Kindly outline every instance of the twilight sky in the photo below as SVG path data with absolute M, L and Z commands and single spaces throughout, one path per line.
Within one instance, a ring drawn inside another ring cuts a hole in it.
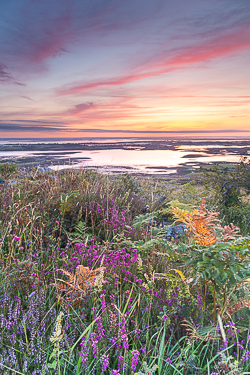
M 206 131 L 228 134 L 238 131 L 243 135 L 250 130 L 250 0 L 0 0 L 0 137 L 31 137 L 138 136 L 165 136 L 175 134 L 202 134 Z

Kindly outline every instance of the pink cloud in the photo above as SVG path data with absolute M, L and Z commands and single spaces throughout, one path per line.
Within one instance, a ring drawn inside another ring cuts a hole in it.
M 216 37 L 206 42 L 193 47 L 189 47 L 182 53 L 178 54 L 171 59 L 164 62 L 159 61 L 158 66 L 164 68 L 165 65 L 170 66 L 180 66 L 189 64 L 193 64 L 203 62 L 214 59 L 233 53 L 250 48 L 250 28 L 246 27 L 245 29 L 242 29 L 236 32 L 232 32 L 225 35 Z
M 73 117 L 77 118 L 76 123 L 81 119 L 98 118 L 112 118 L 113 113 L 123 113 L 123 115 L 130 110 L 138 109 L 142 109 L 142 107 L 132 103 L 133 98 L 113 100 L 102 103 L 92 103 L 94 102 L 81 103 L 74 106 L 63 112 L 57 113 L 59 112 L 45 114 L 45 116 L 61 117 L 70 118 L 72 119 Z M 143 108 L 148 108 L 144 106 Z M 72 120 L 69 121 L 72 123 Z
M 16 71 L 22 73 L 26 71 L 31 72 L 41 72 L 46 68 L 42 64 L 48 59 L 66 53 L 66 47 L 68 43 L 72 41 L 73 36 L 73 32 L 71 28 L 72 16 L 70 3 L 67 6 L 65 1 L 62 7 L 54 5 L 47 3 L 47 7 L 45 1 L 41 4 L 32 1 L 27 5 L 25 2 L 16 8 L 16 13 L 15 28 L 9 28 L 8 33 L 8 38 L 3 36 L 2 41 L 0 38 L 1 46 L 1 55 L 7 65 L 14 66 Z
M 29 40 L 29 44 L 27 47 L 27 53 L 26 57 L 30 63 L 35 64 L 40 64 L 44 62 L 47 58 L 55 57 L 67 52 L 65 48 L 70 39 L 70 34 L 66 31 L 70 23 L 70 15 L 65 14 L 55 19 L 53 23 L 51 21 L 46 24 L 46 20 L 40 33 L 39 38 L 35 35 L 34 37 L 31 36 Z
M 81 103 L 74 106 L 74 107 L 63 113 L 61 114 L 64 116 L 77 116 L 82 113 L 87 111 L 92 110 L 96 108 L 94 104 L 91 102 L 89 103 Z
M 177 50 L 169 51 L 162 53 L 153 59 L 153 62 L 149 61 L 141 64 L 142 68 L 138 69 L 126 75 L 103 80 L 99 80 L 88 83 L 83 83 L 72 85 L 68 85 L 61 88 L 57 91 L 57 96 L 71 95 L 103 87 L 113 87 L 122 85 L 143 79 L 149 77 L 157 76 L 178 69 L 188 69 L 193 68 L 195 64 L 202 63 L 244 50 L 248 49 L 250 46 L 250 38 L 249 27 L 245 27 L 244 29 L 222 35 L 195 45 L 181 48 Z
M 60 96 L 76 94 L 105 86 L 111 87 L 114 86 L 118 86 L 145 78 L 157 75 L 161 73 L 162 72 L 156 71 L 158 72 L 154 72 L 140 73 L 126 76 L 116 77 L 112 79 L 96 81 L 88 84 L 82 84 L 69 87 L 66 87 L 59 90 L 57 96 Z M 170 69 L 167 70 L 170 71 Z

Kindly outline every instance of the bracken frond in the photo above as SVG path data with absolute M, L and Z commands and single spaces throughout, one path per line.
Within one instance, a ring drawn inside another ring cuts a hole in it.
M 172 207 L 172 213 L 175 217 L 175 221 L 178 221 L 186 224 L 194 235 L 195 240 L 201 245 L 206 246 L 213 244 L 218 241 L 215 230 L 215 221 L 218 221 L 218 213 L 207 210 L 205 203 L 206 197 L 202 198 L 202 203 L 200 207 L 192 212 L 191 213 L 186 210 L 183 210 L 176 207 Z
M 250 309 L 250 299 L 246 299 L 248 300 L 240 300 L 232 305 L 229 305 L 224 311 L 224 316 L 228 319 L 232 317 L 230 316 L 234 314 L 245 307 L 248 307 L 246 308 Z M 218 310 L 218 314 L 221 314 L 221 310 Z
M 103 275 L 106 267 L 100 267 L 94 270 L 90 270 L 89 268 L 79 264 L 76 268 L 75 274 L 69 272 L 63 269 L 57 270 L 60 271 L 70 279 L 67 281 L 60 279 L 56 279 L 60 283 L 56 282 L 57 292 L 57 296 L 62 304 L 66 307 L 69 305 L 73 306 L 77 306 L 81 303 L 82 299 L 91 288 L 97 285 L 101 282 L 103 282 Z
M 232 223 L 223 227 L 220 225 L 217 226 L 217 229 L 222 230 L 222 232 L 221 234 L 223 238 L 224 242 L 226 242 L 230 239 L 236 240 L 235 239 L 238 237 L 240 237 L 240 228 L 239 228 Z
M 189 211 L 184 209 L 180 209 L 179 207 L 172 207 L 172 214 L 174 215 L 175 219 L 175 221 L 178 221 L 183 223 L 188 224 L 189 220 L 191 219 L 191 215 Z

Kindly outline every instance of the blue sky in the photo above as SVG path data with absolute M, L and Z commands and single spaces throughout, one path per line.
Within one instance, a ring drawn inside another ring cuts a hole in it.
M 250 131 L 250 0 L 232 0 L 174 0 L 104 0 L 1 0 L 0 7 L 0 133 L 2 137 L 27 136 L 34 137 L 49 136 L 56 137 L 97 136 L 122 134 L 133 135 L 137 132 L 141 135 L 153 134 L 165 136 L 169 132 L 217 132 Z

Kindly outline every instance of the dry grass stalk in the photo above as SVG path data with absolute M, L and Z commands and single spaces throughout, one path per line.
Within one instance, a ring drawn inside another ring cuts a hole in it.
M 207 327 L 199 332 L 199 331 L 193 323 L 186 320 L 184 320 L 184 321 L 181 325 L 185 327 L 187 331 L 188 335 L 190 341 L 197 340 L 206 341 L 204 342 L 211 341 L 218 339 L 218 336 L 215 327 Z

